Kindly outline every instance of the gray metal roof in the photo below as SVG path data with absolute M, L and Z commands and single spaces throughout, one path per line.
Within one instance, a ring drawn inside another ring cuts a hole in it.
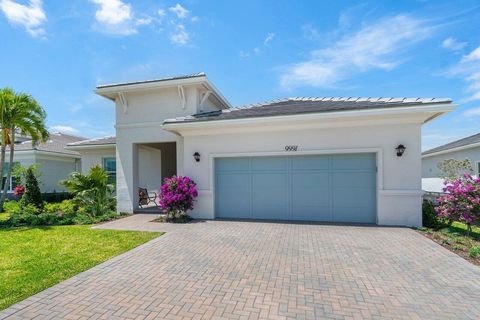
M 187 79 L 206 76 L 207 75 L 203 72 L 199 72 L 201 73 L 197 73 L 186 75 L 178 76 L 161 78 L 148 80 L 138 81 L 133 82 L 115 83 L 111 84 L 99 85 L 98 84 L 97 89 L 106 88 L 112 87 L 129 85 L 142 84 L 148 83 L 161 82 L 175 80 Z
M 74 142 L 67 145 L 68 147 L 85 146 L 98 146 L 103 145 L 107 146 L 108 145 L 115 145 L 116 143 L 116 137 L 114 136 L 110 136 L 106 137 L 83 140 Z
M 384 98 L 336 97 L 311 98 L 298 97 L 277 100 L 235 108 L 225 110 L 202 113 L 180 118 L 166 120 L 165 123 L 177 123 L 236 119 L 300 114 L 344 111 L 374 109 L 413 106 L 421 104 L 447 104 L 453 101 L 448 98 Z
M 85 139 L 85 137 L 81 137 L 67 134 L 63 133 L 50 133 L 49 139 L 44 143 L 33 145 L 31 140 L 27 140 L 19 143 L 15 145 L 15 152 L 18 152 L 34 150 L 63 154 L 74 155 L 80 155 L 76 151 L 64 149 L 68 145 L 66 144 L 77 142 Z
M 463 138 L 449 143 L 439 146 L 423 152 L 422 155 L 426 155 L 448 150 L 460 147 L 462 147 L 478 143 L 480 143 L 480 133 L 474 135 Z

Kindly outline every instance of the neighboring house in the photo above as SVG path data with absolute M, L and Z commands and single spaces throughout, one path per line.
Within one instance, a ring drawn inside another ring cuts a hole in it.
M 426 151 L 422 153 L 422 189 L 429 192 L 442 192 L 443 184 L 443 179 L 440 178 L 441 172 L 438 167 L 439 162 L 450 159 L 463 160 L 468 159 L 472 166 L 473 174 L 478 176 L 480 172 L 480 133 L 451 142 Z
M 87 174 L 90 168 L 96 165 L 100 165 L 108 174 L 111 182 L 116 182 L 116 140 L 114 136 L 95 139 L 82 140 L 70 143 L 65 148 L 81 155 L 81 171 L 83 174 Z
M 49 193 L 65 191 L 65 188 L 59 185 L 59 181 L 67 178 L 72 172 L 80 169 L 80 154 L 75 151 L 65 149 L 67 144 L 85 139 L 86 138 L 62 133 L 50 133 L 48 141 L 34 145 L 30 139 L 21 137 L 15 142 L 14 164 L 18 163 L 23 166 L 29 166 L 33 164 L 39 164 L 39 172 L 41 176 L 40 183 L 40 188 L 43 193 Z M 17 182 L 12 178 L 9 192 L 12 192 L 13 188 Z M 9 153 L 7 148 L 6 165 L 8 166 Z M 7 168 L 5 170 L 3 181 L 5 179 Z
M 97 86 L 96 93 L 115 102 L 116 122 L 116 170 L 118 211 L 131 212 L 138 209 L 138 187 L 150 186 L 158 189 L 163 178 L 175 174 L 189 176 L 196 181 L 199 193 L 192 215 L 197 218 L 235 218 L 367 223 L 383 225 L 397 225 L 420 226 L 422 221 L 421 208 L 421 125 L 455 108 L 450 99 L 390 98 L 289 98 L 234 109 L 203 73 L 188 76 L 146 81 Z M 399 145 L 406 147 L 405 153 L 397 155 Z

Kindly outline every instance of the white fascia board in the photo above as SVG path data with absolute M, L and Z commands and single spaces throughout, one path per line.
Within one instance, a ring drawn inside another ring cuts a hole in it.
M 267 123 L 272 124 L 285 122 L 322 120 L 361 117 L 378 116 L 407 115 L 425 113 L 442 114 L 453 110 L 458 106 L 451 104 L 423 105 L 404 107 L 360 110 L 343 111 L 339 111 L 319 113 L 312 113 L 293 115 L 286 115 L 267 117 L 258 117 L 234 119 L 191 122 L 183 122 L 180 120 L 170 119 L 165 121 L 178 121 L 163 124 L 163 128 L 167 130 L 193 129 L 216 126 L 222 126 L 256 124 L 262 124 Z
M 116 144 L 93 144 L 89 145 L 74 145 L 66 146 L 65 149 L 72 150 L 79 150 L 98 149 L 112 149 L 116 148 Z
M 80 155 L 76 155 L 58 152 L 49 151 L 37 150 L 15 150 L 14 153 L 14 157 L 19 156 L 25 157 L 39 155 L 43 155 L 52 157 L 65 158 L 80 158 Z M 5 155 L 9 155 L 9 151 L 7 151 Z
M 423 155 L 422 154 L 422 158 L 426 158 L 435 156 L 440 155 L 442 155 L 455 152 L 469 149 L 473 148 L 480 147 L 480 141 L 479 143 L 475 143 L 467 145 L 440 151 Z

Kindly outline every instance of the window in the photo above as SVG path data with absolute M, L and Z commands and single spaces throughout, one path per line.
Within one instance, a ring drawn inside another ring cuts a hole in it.
M 8 173 L 9 163 L 7 162 L 5 162 L 4 170 L 2 178 L 1 189 L 2 191 L 6 181 L 6 177 Z M 10 177 L 10 180 L 8 192 L 12 192 L 13 190 L 19 183 L 18 179 L 13 177 Z M 18 163 L 19 162 L 14 162 L 13 164 L 14 168 Z
M 476 161 L 477 168 L 476 168 L 477 170 L 476 171 L 477 177 L 480 177 L 480 161 L 478 161 L 477 163 Z
M 103 158 L 103 167 L 106 172 L 107 172 L 109 179 L 109 183 L 111 183 L 115 184 L 116 182 L 116 158 L 112 157 L 110 158 Z

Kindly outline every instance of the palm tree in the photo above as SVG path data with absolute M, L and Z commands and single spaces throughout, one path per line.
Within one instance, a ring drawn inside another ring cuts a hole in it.
M 31 95 L 23 93 L 17 93 L 10 88 L 0 89 L 0 134 L 1 138 L 0 155 L 0 172 L 3 174 L 5 166 L 5 157 L 8 145 L 9 151 L 9 163 L 8 170 L 0 201 L 0 212 L 3 212 L 3 206 L 9 187 L 12 171 L 15 146 L 15 136 L 17 133 L 31 137 L 33 146 L 39 142 L 45 142 L 48 138 L 49 134 L 45 124 L 46 112 L 40 105 Z

